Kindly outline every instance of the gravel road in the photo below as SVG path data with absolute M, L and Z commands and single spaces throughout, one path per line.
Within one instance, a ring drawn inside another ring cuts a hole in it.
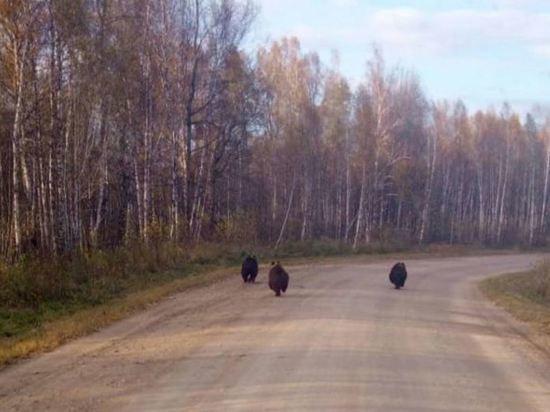
M 75 341 L 47 354 L 19 363 L 0 372 L 0 411 L 34 411 L 294 411 L 550 411 L 550 357 L 529 341 L 526 328 L 483 299 L 476 288 L 476 281 L 488 275 L 527 269 L 538 259 L 536 255 L 501 255 L 497 256 L 411 260 L 407 262 L 409 278 L 403 290 L 393 290 L 386 276 L 394 262 L 362 263 L 359 259 L 340 263 L 287 267 L 291 277 L 289 292 L 283 298 L 275 298 L 266 283 L 267 269 L 261 268 L 257 285 L 243 285 L 239 275 L 206 288 L 192 290 L 172 297 L 144 312 L 87 337 Z

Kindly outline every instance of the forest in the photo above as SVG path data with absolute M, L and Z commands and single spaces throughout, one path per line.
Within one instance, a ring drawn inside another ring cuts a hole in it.
M 254 2 L 234 0 L 1 0 L 0 5 L 0 258 L 11 263 L 25 255 L 58 256 L 93 250 L 109 250 L 135 243 L 146 245 L 173 242 L 184 245 L 206 242 L 251 242 L 276 247 L 285 242 L 327 238 L 355 247 L 394 237 L 412 244 L 544 245 L 549 236 L 548 204 L 550 157 L 550 121 L 515 113 L 509 105 L 470 113 L 462 101 L 429 101 L 414 70 L 386 65 L 382 51 L 375 48 L 365 59 L 364 78 L 355 86 L 339 72 L 338 64 L 324 65 L 316 53 L 303 51 L 297 38 L 282 38 L 251 51 L 244 45 L 259 12 Z

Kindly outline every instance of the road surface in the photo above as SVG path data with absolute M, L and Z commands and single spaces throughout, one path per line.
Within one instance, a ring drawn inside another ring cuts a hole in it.
M 239 275 L 209 287 L 179 294 L 144 312 L 88 337 L 72 342 L 53 352 L 18 364 L 0 372 L 0 410 L 43 411 L 295 411 L 550 411 L 550 358 L 523 337 L 524 327 L 484 300 L 476 290 L 476 281 L 488 275 L 527 269 L 538 259 L 533 255 L 408 260 L 409 279 L 404 290 L 393 290 L 386 276 L 393 262 L 365 263 L 355 260 L 345 263 L 288 268 L 291 275 L 290 289 L 284 298 L 275 298 L 266 285 L 266 269 L 261 270 L 257 285 L 242 285 Z

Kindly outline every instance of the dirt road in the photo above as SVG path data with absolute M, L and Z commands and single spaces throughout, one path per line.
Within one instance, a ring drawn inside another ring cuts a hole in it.
M 186 411 L 348 411 L 380 410 L 388 411 L 550 411 L 550 359 L 522 337 L 522 327 L 481 298 L 475 287 L 475 281 L 488 275 L 525 269 L 537 260 L 535 256 L 506 256 L 412 260 L 408 261 L 409 279 L 404 290 L 394 291 L 386 278 L 392 262 L 336 264 L 290 268 L 291 284 L 287 296 L 275 299 L 266 286 L 266 271 L 262 270 L 257 285 L 242 285 L 238 276 L 210 287 L 180 294 L 141 314 L 45 355 L 16 365 L 0 373 L 0 410 L 43 411 L 47 410 Z

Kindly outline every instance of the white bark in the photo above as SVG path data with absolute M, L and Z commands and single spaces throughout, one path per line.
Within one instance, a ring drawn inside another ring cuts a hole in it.
M 294 197 L 295 190 L 296 184 L 296 179 L 294 176 L 292 186 L 286 210 L 285 215 L 280 231 L 279 236 L 275 245 L 275 250 L 277 250 L 283 240 L 284 234 L 288 220 L 293 201 Z
M 14 63 L 17 79 L 17 91 L 14 121 L 12 131 L 12 209 L 12 216 L 15 253 L 19 254 L 21 247 L 20 208 L 20 200 L 19 196 L 20 184 L 19 176 L 20 170 L 19 159 L 20 161 L 20 151 L 19 147 L 20 143 L 21 118 L 21 114 L 23 98 L 23 68 L 24 52 L 21 60 L 19 54 L 19 44 L 15 43 L 13 52 L 14 54 Z
M 550 175 L 550 147 L 547 147 L 546 158 L 544 181 L 543 197 L 541 210 L 540 223 L 540 230 L 543 231 L 546 223 L 547 200 L 548 200 L 549 179 Z
M 425 239 L 425 233 L 429 224 L 429 213 L 431 206 L 432 191 L 437 155 L 437 142 L 435 133 L 429 133 L 428 139 L 429 143 L 428 148 L 428 171 L 426 184 L 424 206 L 422 212 L 420 233 L 419 234 L 419 243 L 422 244 Z
M 358 246 L 359 239 L 361 227 L 363 221 L 365 197 L 366 185 L 366 166 L 363 162 L 361 182 L 361 188 L 357 215 L 357 219 L 355 235 L 353 245 L 353 249 L 356 250 Z

